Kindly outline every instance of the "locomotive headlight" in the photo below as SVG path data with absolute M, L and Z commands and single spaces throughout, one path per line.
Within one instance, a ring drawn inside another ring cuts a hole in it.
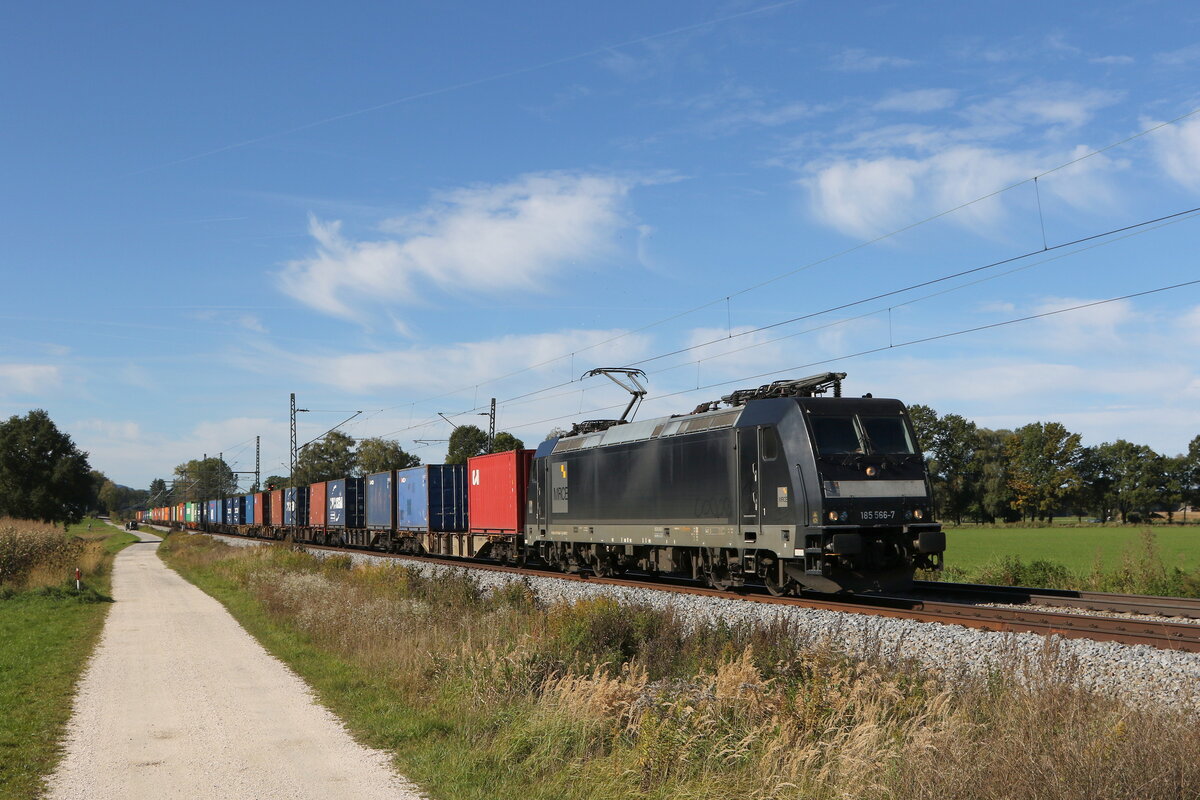
M 865 470 L 867 477 L 875 477 L 878 472 L 877 468 L 874 466 L 868 466 Z
M 915 509 L 914 514 L 915 518 L 919 520 L 924 518 L 924 512 L 920 509 Z
M 848 514 L 845 510 L 840 513 L 840 521 L 846 521 L 848 518 Z
M 838 513 L 835 511 L 828 512 L 828 517 L 830 521 L 834 522 L 838 521 Z

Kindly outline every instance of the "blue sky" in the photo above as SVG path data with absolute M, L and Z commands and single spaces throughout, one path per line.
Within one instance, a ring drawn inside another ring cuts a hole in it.
M 852 4 L 716 2 L 606 3 L 22 4 L 9 9 L 0 32 L 5 119 L 0 128 L 0 255 L 5 287 L 0 315 L 0 415 L 44 407 L 114 480 L 140 487 L 187 459 L 223 451 L 238 469 L 253 469 L 253 436 L 262 435 L 263 473 L 286 472 L 288 392 L 297 392 L 302 443 L 361 409 L 348 433 L 393 436 L 430 463 L 441 459 L 450 428 L 436 412 L 465 423 L 497 396 L 500 426 L 535 444 L 554 426 L 607 415 L 623 394 L 602 378 L 579 380 L 590 367 L 635 364 L 649 372 L 650 395 L 639 416 L 684 412 L 735 388 L 832 369 L 849 372 L 847 391 L 919 402 L 996 427 L 1058 419 L 1093 444 L 1122 437 L 1176 454 L 1200 431 L 1200 286 L 1195 285 L 905 347 L 905 342 L 1196 280 L 1200 220 L 1188 214 L 1075 245 L 1063 244 L 1200 207 L 1200 113 L 1200 42 L 1200 10 L 1170 2 Z M 830 313 L 825 310 L 1046 248 L 1045 253 Z

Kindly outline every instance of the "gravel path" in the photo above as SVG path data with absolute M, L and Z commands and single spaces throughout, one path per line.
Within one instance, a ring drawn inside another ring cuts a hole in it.
M 95 800 L 134 798 L 322 798 L 421 798 L 420 792 L 391 769 L 388 755 L 357 745 L 334 715 L 317 704 L 305 683 L 266 651 L 214 600 L 165 566 L 155 552 L 159 538 L 141 531 L 142 544 L 131 545 L 116 557 L 112 589 L 115 600 L 101 639 L 78 688 L 62 763 L 48 781 L 48 797 Z

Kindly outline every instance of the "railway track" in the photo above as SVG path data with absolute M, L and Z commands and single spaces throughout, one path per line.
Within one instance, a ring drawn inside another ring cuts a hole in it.
M 1200 653 L 1200 625 L 1162 620 L 1049 611 L 1042 608 L 1015 608 L 993 607 L 979 603 L 999 603 L 1042 606 L 1055 604 L 1081 609 L 1183 617 L 1200 616 L 1200 601 L 1186 599 L 930 582 L 917 582 L 915 596 L 864 596 L 849 598 L 807 594 L 800 597 L 776 597 L 757 587 L 746 587 L 740 591 L 717 590 L 682 581 L 666 582 L 631 576 L 606 578 L 528 567 L 506 566 L 478 560 L 405 555 L 305 543 L 305 549 L 369 554 L 377 557 L 508 573 L 514 575 L 586 582 L 593 584 L 645 588 L 784 606 L 801 607 L 962 626 L 987 631 L 1053 635 Z M 289 542 L 224 533 L 214 534 L 258 542 L 293 545 Z M 931 599 L 930 594 L 956 599 Z
M 914 592 L 920 595 L 956 597 L 982 602 L 1029 604 L 1052 607 L 1073 608 L 1095 611 L 1200 619 L 1200 599 L 1117 594 L 1109 593 L 971 584 L 917 581 L 914 585 Z

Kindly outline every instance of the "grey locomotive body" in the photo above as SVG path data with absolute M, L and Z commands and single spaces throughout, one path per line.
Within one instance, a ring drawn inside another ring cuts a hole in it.
M 731 396 L 733 407 L 684 415 L 625 424 L 543 442 L 532 461 L 524 544 L 542 559 L 570 571 L 587 568 L 604 575 L 633 570 L 701 577 L 714 587 L 729 587 L 760 579 L 776 594 L 806 588 L 818 591 L 884 591 L 908 586 L 916 568 L 940 568 L 945 539 L 939 524 L 931 522 L 928 478 L 904 405 L 895 399 L 811 397 L 811 386 L 797 388 L 798 396 L 760 396 L 784 393 L 772 386 L 747 397 Z

